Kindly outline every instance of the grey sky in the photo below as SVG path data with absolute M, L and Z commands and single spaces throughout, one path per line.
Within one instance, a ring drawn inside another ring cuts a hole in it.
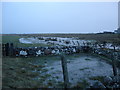
M 118 29 L 118 6 L 117 2 L 5 2 L 3 3 L 2 12 L 2 23 L 3 33 L 90 33 L 104 31 L 114 31 L 117 27 Z

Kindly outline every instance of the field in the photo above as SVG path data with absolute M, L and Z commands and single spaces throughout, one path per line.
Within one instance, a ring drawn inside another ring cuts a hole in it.
M 54 87 L 59 88 L 63 88 L 64 86 L 63 78 L 62 73 L 61 60 L 59 55 L 53 56 L 55 55 L 47 55 L 49 56 L 30 57 L 10 57 L 8 56 L 2 57 L 2 68 L 3 88 L 52 88 Z M 88 53 L 77 53 L 79 54 L 65 55 L 65 56 L 67 60 L 68 70 L 70 85 L 70 87 L 74 88 L 78 87 L 82 89 L 89 87 L 92 83 L 93 84 L 95 80 L 103 82 L 103 78 L 106 76 L 113 76 L 112 71 L 112 69 L 111 60 L 104 57 L 100 57 L 97 55 L 92 54 Z M 50 37 L 77 37 L 78 39 L 91 40 L 95 40 L 99 42 L 103 42 L 105 41 L 109 43 L 115 43 L 119 44 L 120 41 L 119 36 L 118 34 L 11 34 L 13 35 L 8 34 L 4 34 L 2 37 L 2 43 L 14 43 L 15 46 L 20 47 L 25 47 L 44 46 L 49 46 L 51 45 L 39 44 L 24 44 L 19 42 L 19 38 L 28 37 L 37 37 L 35 36 L 43 37 L 41 36 Z
M 35 36 L 33 37 L 37 36 L 42 37 L 42 36 L 47 37 L 76 37 L 80 39 L 89 40 L 96 40 L 100 42 L 101 41 L 111 42 L 111 43 L 115 41 L 118 42 L 120 42 L 120 34 L 10 34 L 12 35 L 8 34 L 5 34 L 2 36 L 3 40 L 2 38 L 3 42 L 3 43 L 10 42 L 14 42 L 18 43 L 18 38 L 23 37 L 28 37 Z

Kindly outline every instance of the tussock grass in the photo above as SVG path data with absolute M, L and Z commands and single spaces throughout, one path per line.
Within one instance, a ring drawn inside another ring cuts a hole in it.
M 87 58 L 84 60 L 90 61 L 92 59 Z
M 82 80 L 82 81 L 77 83 L 77 85 L 72 88 L 75 88 L 84 89 L 89 86 L 89 84 L 86 80 Z
M 101 82 L 103 82 L 104 78 L 104 76 L 94 76 L 96 77 L 91 77 L 88 79 L 93 80 L 97 80 Z
M 18 58 L 13 57 L 15 58 L 9 57 L 3 57 L 2 64 L 2 72 L 3 70 L 2 77 L 3 78 L 2 81 L 3 83 L 2 84 L 3 88 L 32 88 L 49 87 L 43 84 L 43 83 L 48 77 L 52 77 L 51 76 L 50 74 L 45 74 L 48 70 L 43 67 L 45 67 L 44 62 L 46 62 L 50 64 L 54 61 L 56 57 L 52 57 L 52 55 L 50 58 L 46 57 L 36 57 L 24 58 L 16 57 Z M 43 76 L 42 74 L 43 72 Z M 50 60 L 51 59 L 53 60 Z
M 81 70 L 85 70 L 90 68 L 86 67 L 84 68 L 78 69 Z

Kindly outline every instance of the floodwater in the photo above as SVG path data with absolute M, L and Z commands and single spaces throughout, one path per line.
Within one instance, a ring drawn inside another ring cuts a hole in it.
M 92 83 L 89 79 L 90 77 L 99 76 L 112 76 L 112 66 L 104 61 L 104 60 L 98 57 L 89 55 L 79 55 L 81 56 L 74 59 L 71 59 L 67 60 L 67 65 L 68 71 L 69 81 L 71 84 L 71 86 L 73 86 L 77 84 L 77 82 L 79 82 L 83 80 L 87 80 L 88 82 Z M 46 79 L 45 83 L 49 81 L 47 80 L 56 80 L 58 82 L 63 82 L 63 74 L 62 70 L 61 61 L 55 61 L 55 62 L 51 64 L 46 66 L 45 68 L 49 70 L 48 71 L 46 74 L 50 74 L 51 76 L 50 78 Z
M 83 54 L 78 57 L 73 58 L 69 59 L 68 60 L 66 56 L 67 62 L 68 74 L 70 85 L 71 83 L 71 87 L 77 85 L 77 83 L 82 81 L 84 80 L 88 80 L 86 81 L 90 83 L 88 84 L 92 84 L 93 82 L 94 81 L 90 80 L 91 77 L 104 76 L 113 76 L 112 70 L 112 66 L 106 62 L 105 61 L 107 60 L 102 59 L 99 57 L 98 57 L 91 55 L 85 54 Z M 37 38 L 20 38 L 19 41 L 21 43 L 32 44 L 36 43 L 40 43 L 47 44 L 54 43 L 54 45 L 58 45 L 71 46 L 78 46 L 78 42 L 80 46 L 81 45 L 86 42 L 96 42 L 93 40 L 78 40 L 74 38 L 65 38 L 57 37 L 57 41 L 50 41 L 40 40 Z M 47 78 L 46 78 L 44 82 L 42 83 L 46 84 L 50 81 L 54 81 L 59 84 L 60 82 L 62 83 L 64 82 L 63 77 L 62 67 L 61 62 L 60 60 L 56 61 L 56 59 L 54 62 L 50 64 L 46 64 L 44 68 L 45 69 L 47 69 L 47 72 L 44 73 L 44 75 L 48 74 L 51 76 Z M 110 43 L 108 43 L 107 46 L 108 48 L 112 49 L 114 48 L 112 48 Z M 67 44 L 63 41 L 71 41 L 69 42 L 71 43 Z M 50 38 L 48 37 L 44 37 L 44 39 L 46 38 Z M 119 48 L 120 50 L 120 47 L 118 47 Z
M 20 43 L 31 44 L 39 43 L 44 44 L 49 44 L 47 45 L 51 44 L 54 45 L 58 45 L 62 46 L 60 45 L 69 46 L 81 46 L 85 43 L 88 42 L 93 43 L 97 41 L 93 40 L 79 40 L 75 38 L 69 38 L 55 37 L 43 37 L 43 40 L 39 40 L 36 36 L 36 38 L 30 37 L 32 38 L 20 38 L 19 41 Z M 106 48 L 113 49 L 115 48 L 113 48 L 111 43 L 107 43 L 106 46 Z M 56 38 L 58 40 L 56 41 L 46 41 L 44 40 L 48 38 L 52 38 L 52 39 Z M 116 49 L 120 50 L 120 46 L 116 46 Z M 66 44 L 65 41 L 69 41 L 71 43 Z M 100 48 L 98 45 L 97 48 Z
M 83 44 L 84 41 L 84 43 L 87 42 L 93 42 L 93 40 L 78 40 L 75 38 L 69 38 L 55 37 L 43 37 L 44 40 L 40 40 L 36 37 L 37 38 L 30 37 L 32 38 L 20 38 L 19 41 L 21 43 L 32 44 L 37 43 L 48 44 L 52 43 L 50 44 L 59 45 L 70 46 L 74 46 L 74 45 L 78 46 Z M 57 38 L 57 41 L 45 41 L 46 38 Z M 67 44 L 65 43 L 65 41 L 69 41 L 71 43 Z

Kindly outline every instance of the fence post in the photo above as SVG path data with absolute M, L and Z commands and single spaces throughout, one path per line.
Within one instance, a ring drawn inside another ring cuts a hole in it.
M 6 53 L 5 52 L 6 56 L 9 56 L 9 43 L 6 43 L 5 46 L 5 51 Z
M 80 46 L 79 42 L 77 40 L 78 46 Z
M 13 56 L 13 47 L 14 49 L 13 43 L 10 43 L 10 56 Z
M 113 52 L 111 56 L 112 62 L 113 74 L 115 77 L 117 75 L 117 71 L 116 64 Z
M 72 41 L 74 45 L 76 44 L 74 43 L 76 42 Z
M 6 54 L 5 48 L 5 44 L 2 44 L 2 55 L 5 56 Z
M 64 88 L 68 88 L 69 86 L 69 80 L 68 75 L 67 64 L 67 60 L 66 60 L 64 55 L 61 55 L 62 68 L 63 72 L 64 84 Z

